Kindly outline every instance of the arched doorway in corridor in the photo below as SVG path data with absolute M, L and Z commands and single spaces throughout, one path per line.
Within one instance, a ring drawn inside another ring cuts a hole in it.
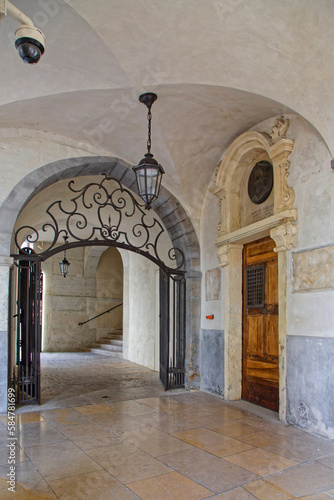
M 184 386 L 185 376 L 185 300 L 186 296 L 184 264 L 186 260 L 181 249 L 174 247 L 164 225 L 155 213 L 146 211 L 132 192 L 122 186 L 118 179 L 105 175 L 97 180 L 81 178 L 79 182 L 65 180 L 44 189 L 27 204 L 16 222 L 12 255 L 16 262 L 15 270 L 13 274 L 17 274 L 16 301 L 17 307 L 15 327 L 12 326 L 11 359 L 13 382 L 17 390 L 18 402 L 40 402 L 40 372 L 39 355 L 41 348 L 42 289 L 41 264 L 60 252 L 89 247 L 116 247 L 147 259 L 152 262 L 160 269 L 159 291 L 160 345 L 160 377 L 165 389 Z M 76 283 L 78 290 L 82 291 L 82 287 L 90 287 L 86 280 Z M 55 196 L 57 188 L 61 188 L 62 198 Z M 14 275 L 11 282 L 15 282 Z

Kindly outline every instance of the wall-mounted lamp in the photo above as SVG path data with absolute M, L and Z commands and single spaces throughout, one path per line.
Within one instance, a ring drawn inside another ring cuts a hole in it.
M 19 9 L 12 4 L 9 0 L 0 0 L 0 18 L 9 15 L 17 20 L 21 24 L 15 32 L 15 44 L 20 56 L 25 63 L 32 64 L 37 63 L 45 50 L 45 37 L 42 31 L 35 27 L 33 21 Z
M 68 275 L 70 263 L 69 262 L 66 258 L 66 250 L 64 250 L 64 256 L 63 260 L 59 263 L 60 269 L 61 274 L 66 278 L 67 273 Z M 66 235 L 67 236 L 63 236 L 64 242 L 65 245 L 67 242 L 68 236 Z
M 139 195 L 143 199 L 146 204 L 145 208 L 149 210 L 153 201 L 158 198 L 160 190 L 162 177 L 164 171 L 162 167 L 153 157 L 151 153 L 151 107 L 157 98 L 155 93 L 148 92 L 140 95 L 139 100 L 141 103 L 145 104 L 148 109 L 148 131 L 147 152 L 144 157 L 137 166 L 133 167 L 136 177 Z

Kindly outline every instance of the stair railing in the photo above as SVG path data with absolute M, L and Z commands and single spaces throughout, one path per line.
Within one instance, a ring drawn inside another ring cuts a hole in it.
M 114 310 L 124 304 L 123 303 L 123 302 L 119 304 L 97 315 L 89 319 L 84 322 L 82 322 L 78 323 L 78 326 L 81 326 L 97 318 Z

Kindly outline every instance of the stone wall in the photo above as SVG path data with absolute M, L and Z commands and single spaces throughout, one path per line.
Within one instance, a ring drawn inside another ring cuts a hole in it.
M 60 352 L 79 351 L 89 346 L 101 336 L 122 325 L 122 307 L 114 313 L 109 313 L 86 324 L 79 326 L 80 323 L 122 302 L 123 286 L 123 269 L 121 257 L 115 248 L 104 249 L 100 248 L 95 252 L 87 247 L 81 247 L 69 249 L 66 256 L 70 263 L 70 270 L 65 279 L 60 273 L 59 262 L 63 257 L 62 253 L 56 255 L 42 263 L 44 289 L 42 346 L 44 352 Z
M 85 275 L 84 264 L 84 247 L 68 250 L 66 256 L 70 263 L 70 270 L 65 279 L 60 273 L 59 263 L 63 256 L 62 252 L 43 262 L 42 266 L 44 291 L 42 343 L 42 350 L 46 352 L 63 352 L 80 351 L 95 341 L 96 336 L 95 331 L 97 326 L 92 322 L 79 327 L 78 323 L 85 321 L 96 314 L 96 279 L 92 276 L 88 278 Z
M 107 310 L 120 304 L 123 302 L 123 267 L 121 255 L 116 248 L 110 247 L 101 256 L 98 266 L 96 276 L 96 314 L 100 314 Z M 123 325 L 123 305 L 96 319 L 96 335 L 97 339 L 102 336 L 110 332 L 113 328 L 122 329 Z
M 333 368 L 334 364 L 334 338 L 326 338 L 306 336 L 289 336 L 287 344 L 288 348 L 287 353 L 288 403 L 287 422 L 301 428 L 334 440 L 334 422 L 333 418 L 334 398 Z
M 219 330 L 209 330 L 201 330 L 200 353 L 201 351 L 201 388 L 205 390 L 224 397 L 224 332 Z

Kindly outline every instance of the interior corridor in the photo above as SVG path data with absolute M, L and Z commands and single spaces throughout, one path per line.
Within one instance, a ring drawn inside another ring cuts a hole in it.
M 157 373 L 125 360 L 85 353 L 43 354 L 42 359 L 42 405 L 18 408 L 16 415 L 18 443 L 16 447 L 16 499 L 88 499 L 101 500 L 160 499 L 187 500 L 213 498 L 221 500 L 244 500 L 251 499 L 268 500 L 302 498 L 312 500 L 328 500 L 334 497 L 334 443 L 280 423 L 275 413 L 244 402 L 229 403 L 216 396 L 200 391 L 187 392 L 182 390 L 164 393 Z M 8 491 L 7 416 L 3 415 L 0 422 L 0 439 L 2 452 L 0 463 L 0 499 L 13 498 L 13 493 Z

